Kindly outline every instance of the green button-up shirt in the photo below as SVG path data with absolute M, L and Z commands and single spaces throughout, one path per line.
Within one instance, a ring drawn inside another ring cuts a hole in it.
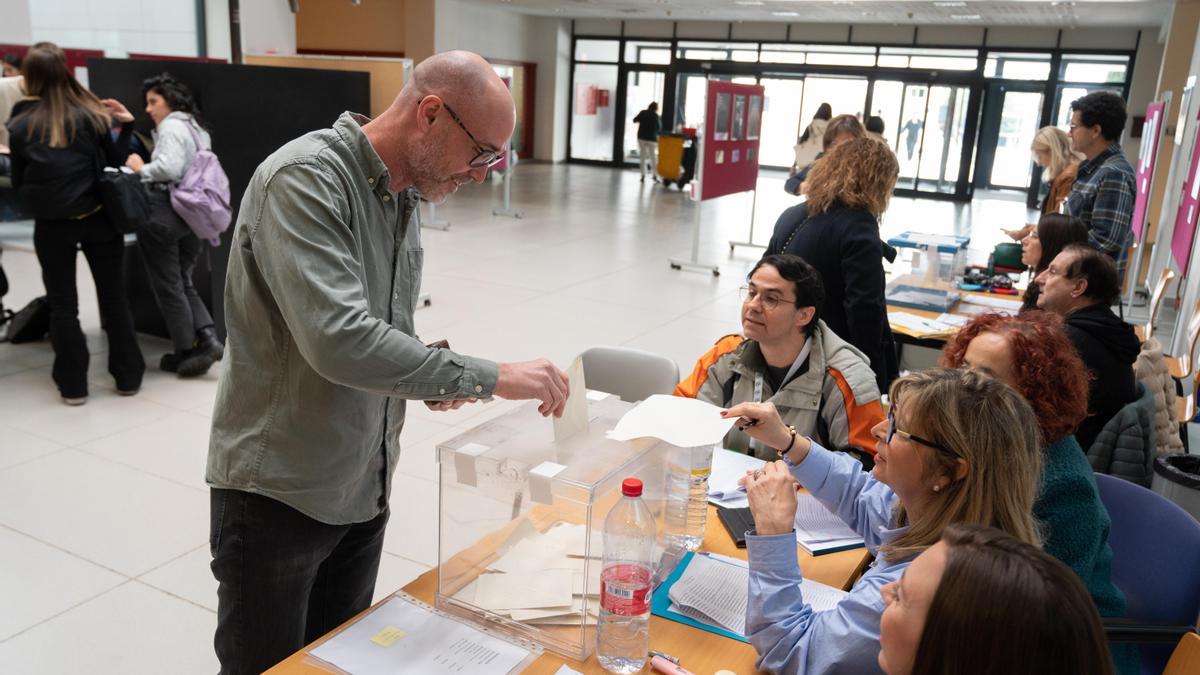
M 227 339 L 223 372 L 217 394 L 205 480 L 214 487 L 244 490 L 274 498 L 323 523 L 344 524 L 369 521 L 385 508 L 398 455 L 407 399 L 446 400 L 491 396 L 497 377 L 496 363 L 424 346 L 415 336 L 413 317 L 419 294 L 422 256 L 416 191 L 389 192 L 389 173 L 360 128 L 367 118 L 345 112 L 331 128 L 310 133 L 283 146 L 258 167 L 243 197 L 233 237 L 225 290 Z

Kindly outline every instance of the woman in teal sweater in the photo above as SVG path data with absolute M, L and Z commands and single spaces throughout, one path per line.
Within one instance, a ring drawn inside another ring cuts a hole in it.
M 1060 318 L 1047 312 L 1031 311 L 1018 316 L 980 315 L 968 323 L 943 350 L 942 366 L 975 368 L 1010 384 L 1028 400 L 1037 417 L 1045 448 L 1041 491 L 1034 507 L 1034 514 L 1041 525 L 1044 550 L 1070 567 L 1083 581 L 1102 616 L 1115 617 L 1125 615 L 1125 597 L 1111 582 L 1112 551 L 1108 543 L 1110 518 L 1098 496 L 1094 474 L 1073 433 L 1086 414 L 1088 386 L 1087 371 L 1064 332 Z
M 1112 550 L 1108 543 L 1111 520 L 1099 497 L 1092 469 L 1073 434 L 1087 414 L 1088 372 L 1066 335 L 1059 317 L 1044 311 L 1029 311 L 1017 316 L 983 314 L 968 322 L 942 352 L 941 366 L 968 367 L 985 372 L 1013 387 L 1026 398 L 1036 415 L 1044 444 L 1042 486 L 1032 511 L 1042 528 L 1043 550 L 1071 568 L 1083 582 L 1103 618 L 1125 616 L 1125 596 L 1111 583 Z M 1139 672 L 1137 651 L 1130 643 L 1111 646 L 1116 672 L 1131 675 Z

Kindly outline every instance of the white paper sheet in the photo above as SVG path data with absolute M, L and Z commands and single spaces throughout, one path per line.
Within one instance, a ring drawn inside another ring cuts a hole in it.
M 573 571 L 564 569 L 552 569 L 536 572 L 481 574 L 476 581 L 475 606 L 489 610 L 534 609 L 565 606 L 572 604 Z
M 694 447 L 718 444 L 736 421 L 732 418 L 726 419 L 719 415 L 721 408 L 700 400 L 666 395 L 654 395 L 644 400 L 623 416 L 614 429 L 607 433 L 608 438 L 620 441 L 643 437 L 655 437 L 680 447 Z
M 556 443 L 588 429 L 588 399 L 583 366 L 581 358 L 577 358 L 568 370 L 569 386 L 568 396 L 562 417 L 553 419 L 554 438 Z
M 761 468 L 766 462 L 751 455 L 722 449 L 716 449 L 713 454 L 711 470 L 709 481 L 709 501 L 723 506 L 729 501 L 745 501 L 746 497 L 745 492 L 739 488 L 738 482 L 747 472 Z
M 954 331 L 954 326 L 934 319 L 929 319 L 906 312 L 887 312 L 889 324 L 903 328 L 916 333 L 942 333 Z
M 672 602 L 670 609 L 682 615 L 744 635 L 746 607 L 748 600 L 748 568 L 745 561 L 717 555 L 694 555 L 682 575 L 668 593 Z M 832 609 L 849 593 L 809 579 L 803 579 L 800 585 L 803 598 L 816 612 Z
M 985 296 L 970 294 L 965 294 L 962 301 L 971 304 L 985 306 L 998 309 L 1007 310 L 1016 313 L 1021 307 L 1023 303 L 1019 300 L 1014 300 L 1005 298 Z
M 356 675 L 391 675 L 398 672 L 441 673 L 469 673 L 483 675 L 502 675 L 511 671 L 530 655 L 529 651 L 397 597 L 394 597 L 334 637 L 312 650 L 312 655 Z M 399 632 L 403 635 L 386 646 L 371 640 L 389 628 L 394 636 Z
M 949 325 L 957 327 L 961 327 L 967 323 L 970 319 L 970 317 L 957 314 L 942 313 L 937 317 L 937 321 Z

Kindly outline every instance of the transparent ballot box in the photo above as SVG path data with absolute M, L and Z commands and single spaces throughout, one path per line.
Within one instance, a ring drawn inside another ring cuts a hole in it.
M 955 277 L 962 274 L 966 266 L 967 250 L 970 238 L 962 235 L 941 235 L 906 231 L 887 240 L 888 244 L 898 249 L 907 249 L 912 252 L 909 260 L 912 275 L 922 278 L 923 285 L 930 285 L 937 281 L 952 282 Z
M 643 480 L 643 498 L 655 515 L 661 548 L 667 465 L 673 446 L 648 438 L 624 442 L 607 439 L 605 435 L 632 406 L 612 396 L 595 401 L 590 393 L 588 404 L 589 429 L 555 442 L 553 422 L 539 414 L 533 401 L 437 446 L 440 478 L 438 608 L 520 639 L 530 640 L 572 659 L 585 660 L 595 647 L 599 602 L 603 523 L 610 509 L 621 497 L 621 481 L 629 476 Z

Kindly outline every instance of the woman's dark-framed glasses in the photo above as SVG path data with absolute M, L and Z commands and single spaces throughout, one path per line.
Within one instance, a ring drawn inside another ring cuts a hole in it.
M 886 442 L 890 445 L 895 435 L 899 435 L 911 441 L 931 447 L 953 455 L 957 454 L 941 445 L 898 428 L 896 423 L 894 407 L 888 410 L 887 419 L 889 424 Z
M 458 116 L 449 105 L 443 101 L 442 106 L 456 123 L 474 144 L 477 155 L 469 162 L 469 166 L 476 168 L 492 167 L 503 159 L 503 151 L 491 150 L 484 147 L 473 135 L 466 127 Z

